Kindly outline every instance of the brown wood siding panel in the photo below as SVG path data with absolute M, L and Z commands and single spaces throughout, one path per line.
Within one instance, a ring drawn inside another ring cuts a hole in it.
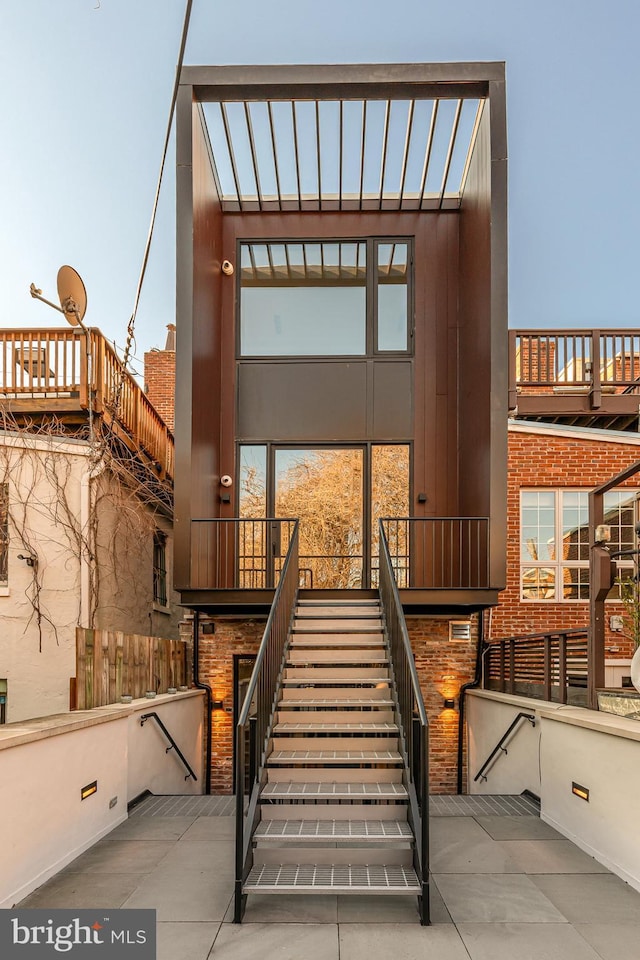
M 470 168 L 460 214 L 460 441 L 460 509 L 466 515 L 484 515 L 491 517 L 491 586 L 499 590 L 504 586 L 506 574 L 506 458 L 507 426 L 507 330 L 506 167 L 504 125 L 504 84 L 494 89 L 495 99 L 485 109 Z

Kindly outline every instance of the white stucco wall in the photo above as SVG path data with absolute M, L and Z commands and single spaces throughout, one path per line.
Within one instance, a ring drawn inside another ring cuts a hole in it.
M 0 845 L 3 868 L 0 872 L 0 909 L 13 906 L 127 818 L 127 803 L 147 789 L 158 794 L 182 795 L 203 793 L 203 695 L 199 690 L 177 695 L 75 713 L 0 728 Z M 185 771 L 174 752 L 165 753 L 167 744 L 152 720 L 140 726 L 140 715 L 153 709 L 160 715 L 199 779 L 184 781 Z M 81 788 L 97 780 L 98 792 L 84 801 L 80 797 Z
M 8 723 L 65 712 L 70 707 L 70 681 L 76 672 L 75 626 L 90 626 L 92 605 L 88 562 L 76 537 L 79 529 L 85 544 L 89 539 L 90 502 L 96 505 L 99 571 L 93 586 L 99 600 L 93 625 L 107 629 L 178 639 L 178 622 L 181 615 L 173 594 L 166 611 L 153 605 L 153 528 L 160 527 L 167 533 L 168 586 L 172 579 L 172 541 L 170 520 L 139 502 L 131 491 L 119 491 L 117 480 L 90 476 L 89 448 L 85 442 L 53 437 L 3 434 L 0 439 L 0 482 L 9 484 L 9 525 L 8 586 L 0 586 L 0 677 L 8 682 L 6 717 Z M 39 582 L 40 623 L 30 599 L 34 588 L 34 572 Z M 37 570 L 18 557 L 32 553 L 37 557 Z
M 519 794 L 527 788 L 541 798 L 541 818 L 639 891 L 640 889 L 640 832 L 637 827 L 640 791 L 640 722 L 604 713 L 485 691 L 469 691 L 467 695 L 469 750 L 468 792 L 474 793 Z M 507 744 L 508 754 L 499 757 L 486 782 L 473 782 L 475 773 L 520 709 L 536 714 L 536 729 L 528 724 Z M 573 781 L 590 790 L 588 802 L 571 793 Z

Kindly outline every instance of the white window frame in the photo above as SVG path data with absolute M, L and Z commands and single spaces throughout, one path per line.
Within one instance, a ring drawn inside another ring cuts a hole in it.
M 564 495 L 580 493 L 587 498 L 590 488 L 562 487 L 536 487 L 520 487 L 519 494 L 518 540 L 519 566 L 519 598 L 522 603 L 539 603 L 546 604 L 561 603 L 565 604 L 588 603 L 588 597 L 580 598 L 563 596 L 564 580 L 561 572 L 567 568 L 589 570 L 589 560 L 566 560 L 558 556 L 553 560 L 522 560 L 523 494 L 530 493 L 552 493 L 554 497 L 554 544 L 558 545 L 563 543 L 563 513 Z M 529 597 L 525 595 L 526 587 L 523 586 L 523 576 L 525 571 L 534 569 L 554 569 L 554 597 Z M 640 488 L 621 487 L 607 492 L 616 493 L 634 494 L 636 498 L 636 520 L 638 517 L 638 503 L 640 496 Z M 633 560 L 618 559 L 618 569 L 633 569 L 634 565 Z M 607 598 L 615 602 L 615 596 Z

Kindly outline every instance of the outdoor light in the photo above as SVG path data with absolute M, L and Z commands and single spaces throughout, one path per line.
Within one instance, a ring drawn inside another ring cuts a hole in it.
M 216 700 L 212 700 L 211 706 L 212 710 L 224 710 L 224 699 L 218 699 Z
M 607 524 L 601 524 L 596 527 L 595 534 L 595 544 L 601 544 L 608 543 L 611 539 L 611 527 Z
M 589 789 L 575 782 L 572 782 L 572 793 L 585 801 L 589 802 Z
M 230 276 L 234 274 L 234 268 L 232 263 L 228 260 L 223 260 L 221 267 L 222 271 L 225 275 Z
M 19 554 L 16 559 L 24 560 L 29 567 L 35 567 L 37 560 L 37 556 L 31 554 L 27 555 Z
M 81 788 L 81 802 L 97 792 L 97 780 Z
M 447 674 L 442 676 L 439 687 L 439 689 L 443 697 L 443 709 L 455 709 L 455 699 L 459 692 L 460 686 L 460 681 L 456 674 Z

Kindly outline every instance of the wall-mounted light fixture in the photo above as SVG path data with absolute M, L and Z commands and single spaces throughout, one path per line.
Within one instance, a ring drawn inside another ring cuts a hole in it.
M 603 545 L 611 541 L 611 529 L 609 524 L 599 524 L 595 530 L 595 543 L 599 545 Z
M 589 802 L 589 789 L 575 782 L 572 782 L 572 793 L 578 797 L 588 802 Z
M 438 688 L 443 696 L 443 709 L 455 709 L 455 700 L 459 692 L 460 686 L 460 681 L 456 674 L 443 674 Z
M 211 710 L 224 710 L 224 699 L 218 699 L 216 700 L 212 700 L 211 705 Z
M 97 792 L 97 780 L 81 788 L 81 802 Z
M 26 555 L 20 554 L 17 557 L 17 558 L 26 562 L 28 566 L 33 567 L 36 565 L 37 560 L 37 556 L 33 554 Z
M 222 272 L 227 276 L 232 276 L 234 272 L 234 268 L 232 263 L 228 260 L 224 260 L 221 265 Z

